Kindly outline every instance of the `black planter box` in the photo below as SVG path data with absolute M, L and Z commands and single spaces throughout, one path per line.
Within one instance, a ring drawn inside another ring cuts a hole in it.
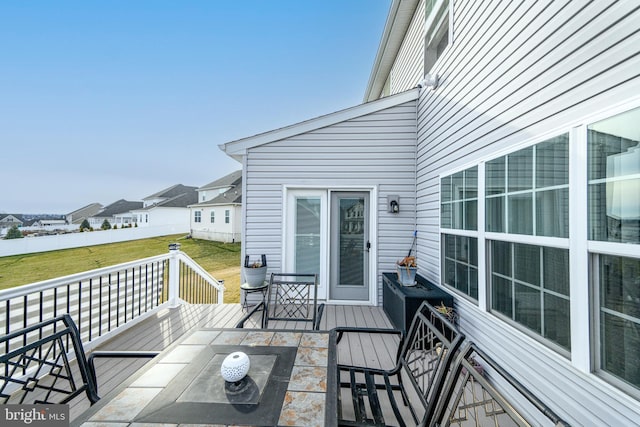
M 383 309 L 393 324 L 395 328 L 406 332 L 410 325 L 416 311 L 423 301 L 427 300 L 430 305 L 437 306 L 443 303 L 449 307 L 453 307 L 453 297 L 448 293 L 418 274 L 416 276 L 417 285 L 409 287 L 401 285 L 397 278 L 397 274 L 388 272 L 383 274 Z

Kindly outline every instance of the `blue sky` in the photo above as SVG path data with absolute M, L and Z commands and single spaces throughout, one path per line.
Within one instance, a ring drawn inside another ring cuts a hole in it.
M 302 121 L 361 103 L 391 0 L 173 1 L 40 1 L 4 0 L 0 6 L 0 213 L 67 213 L 93 202 L 109 204 L 119 199 L 138 200 L 174 184 L 200 186 L 242 167 L 219 150 L 219 144 Z

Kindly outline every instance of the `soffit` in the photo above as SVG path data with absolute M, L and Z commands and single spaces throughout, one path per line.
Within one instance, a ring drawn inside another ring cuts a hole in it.
M 364 103 L 379 98 L 387 78 L 392 68 L 414 14 L 417 6 L 420 0 L 394 0 L 391 6 L 369 80 L 364 98 Z

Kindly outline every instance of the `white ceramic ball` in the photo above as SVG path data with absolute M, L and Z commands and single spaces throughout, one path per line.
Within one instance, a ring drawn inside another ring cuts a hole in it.
M 221 366 L 221 374 L 224 380 L 228 382 L 238 382 L 246 376 L 250 368 L 250 361 L 248 355 L 243 352 L 233 352 L 224 359 Z

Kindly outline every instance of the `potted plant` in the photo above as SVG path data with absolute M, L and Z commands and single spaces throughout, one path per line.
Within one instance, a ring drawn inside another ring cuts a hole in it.
M 262 286 L 266 278 L 267 266 L 266 255 L 263 254 L 260 261 L 250 262 L 249 255 L 245 256 L 245 260 L 243 269 L 243 273 L 245 281 L 248 285 L 253 287 Z
M 441 302 L 440 305 L 434 307 L 437 311 L 445 316 L 449 321 L 455 325 L 457 325 L 457 321 L 458 317 L 457 314 L 452 307 L 449 307 L 444 304 L 444 302 Z
M 417 266 L 416 261 L 414 256 L 408 256 L 398 261 L 396 266 L 398 278 L 399 282 L 404 286 L 414 286 L 416 283 L 415 278 L 417 270 Z

